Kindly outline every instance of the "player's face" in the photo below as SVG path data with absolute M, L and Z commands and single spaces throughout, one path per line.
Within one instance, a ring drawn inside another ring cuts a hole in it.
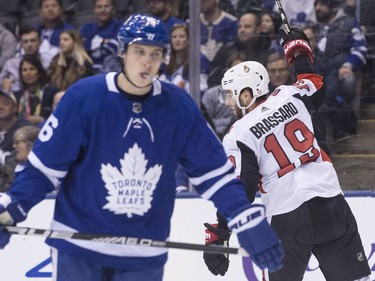
M 21 68 L 21 74 L 22 80 L 25 84 L 29 85 L 33 85 L 37 83 L 38 81 L 39 76 L 38 69 L 33 65 L 26 61 L 22 63 Z
M 161 64 L 164 58 L 163 54 L 163 50 L 161 47 L 138 44 L 134 43 L 129 45 L 126 54 L 123 56 L 125 71 L 132 82 L 141 87 L 145 86 L 150 84 L 150 76 L 157 76 Z
M 172 48 L 176 51 L 180 51 L 185 49 L 188 48 L 188 37 L 186 32 L 183 27 L 174 29 L 171 35 L 171 42 Z
M 237 117 L 241 117 L 242 115 L 241 111 L 237 104 L 232 92 L 233 91 L 227 90 L 229 91 L 225 91 L 224 96 L 224 101 L 226 106 L 230 107 L 233 112 Z
M 74 47 L 74 41 L 72 37 L 67 33 L 63 32 L 60 36 L 60 42 L 59 46 L 62 53 L 63 52 L 65 54 L 70 53 L 73 51 Z
M 111 20 L 114 14 L 114 7 L 111 0 L 97 0 L 94 7 L 94 12 L 100 24 L 101 23 L 105 23 Z
M 40 11 L 40 14 L 42 18 L 48 21 L 52 21 L 55 20 L 60 17 L 62 13 L 62 9 L 59 4 L 57 0 L 47 0 L 42 3 Z
M 40 44 L 40 40 L 37 32 L 33 31 L 32 32 L 24 34 L 21 37 L 21 46 L 25 53 L 26 54 L 28 54 L 33 55 L 38 53 Z

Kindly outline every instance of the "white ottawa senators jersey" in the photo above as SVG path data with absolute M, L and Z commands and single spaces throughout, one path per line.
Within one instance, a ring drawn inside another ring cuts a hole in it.
M 311 117 L 304 103 L 294 95 L 306 95 L 310 96 L 317 90 L 313 82 L 307 79 L 302 79 L 292 86 L 280 86 L 262 103 L 249 113 L 235 123 L 224 139 L 223 143 L 228 157 L 235 165 L 237 175 L 239 176 L 241 171 L 241 157 L 240 150 L 237 145 L 237 141 L 241 142 L 254 153 L 258 163 L 260 178 L 260 189 L 262 200 L 266 207 L 267 216 L 277 215 L 294 210 L 304 202 L 316 196 L 329 197 L 342 193 L 335 170 L 327 155 L 321 150 L 315 137 Z

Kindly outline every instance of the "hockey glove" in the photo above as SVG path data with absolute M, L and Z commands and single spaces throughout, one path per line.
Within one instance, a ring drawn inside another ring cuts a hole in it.
M 10 235 L 5 228 L 1 227 L 8 225 L 13 225 L 26 219 L 26 214 L 20 204 L 16 201 L 12 201 L 8 194 L 0 194 L 0 249 L 2 249 L 8 244 L 10 239 Z
M 312 64 L 313 62 L 313 56 L 311 47 L 308 39 L 304 32 L 300 29 L 296 28 L 292 28 L 290 33 L 286 32 L 285 28 L 280 28 L 280 33 L 281 39 L 280 41 L 287 59 L 288 63 L 293 64 L 295 57 L 301 55 L 306 55 L 309 59 Z
M 226 225 L 219 222 L 219 224 L 213 224 L 205 223 L 204 226 L 206 227 L 205 232 L 205 245 L 213 244 L 220 245 L 224 245 L 228 246 L 229 239 L 231 233 Z M 229 265 L 229 254 L 214 254 L 205 252 L 203 255 L 204 261 L 206 265 L 212 274 L 224 276 L 228 269 Z
M 251 259 L 256 263 L 256 265 L 262 269 L 268 268 L 271 273 L 283 267 L 282 259 L 284 252 L 277 235 L 267 221 L 265 217 L 265 210 L 264 205 L 254 204 L 249 207 L 241 209 L 233 219 L 229 221 L 228 225 L 231 231 L 237 235 L 240 246 L 246 250 L 250 255 Z

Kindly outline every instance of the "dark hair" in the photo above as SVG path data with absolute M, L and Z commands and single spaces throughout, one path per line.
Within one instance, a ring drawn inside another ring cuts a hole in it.
M 282 24 L 282 23 L 281 19 L 280 14 L 276 13 L 272 11 L 265 10 L 260 14 L 259 19 L 260 17 L 260 21 L 264 14 L 265 15 L 269 15 L 273 23 L 274 27 L 275 34 L 278 34 L 280 27 Z
M 26 62 L 36 67 L 39 75 L 39 82 L 42 87 L 46 85 L 47 81 L 47 77 L 45 69 L 44 69 L 40 59 L 38 55 L 26 55 L 21 59 L 19 67 L 19 75 L 21 82 L 22 85 L 24 89 L 27 89 L 29 87 L 25 83 L 22 78 L 22 66 L 24 62 Z
M 227 69 L 231 68 L 236 60 L 239 60 L 243 62 L 246 61 L 246 54 L 242 52 L 234 52 L 230 54 L 229 54 L 226 60 L 226 65 L 225 63 L 226 69 Z
M 269 63 L 273 63 L 273 62 L 281 60 L 286 61 L 285 55 L 278 52 L 273 52 L 268 55 L 266 64 L 268 65 Z
M 32 32 L 36 32 L 38 35 L 38 39 L 40 36 L 40 31 L 33 27 L 28 25 L 21 25 L 19 31 L 19 38 L 23 37 L 22 36 L 22 35 L 31 33 Z
M 247 11 L 241 14 L 238 18 L 240 20 L 242 16 L 247 15 L 245 14 L 249 14 L 254 15 L 255 19 L 256 28 L 257 26 L 258 28 L 261 24 L 260 17 L 259 13 L 252 10 L 248 11 Z
M 46 0 L 40 0 L 39 3 L 39 9 L 40 9 L 45 1 L 48 1 Z M 63 7 L 62 0 L 56 0 L 54 1 L 58 2 L 59 6 L 62 7 Z

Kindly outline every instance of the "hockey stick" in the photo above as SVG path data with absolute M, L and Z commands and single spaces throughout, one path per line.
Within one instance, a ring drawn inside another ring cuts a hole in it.
M 122 245 L 139 246 L 151 247 L 168 248 L 190 250 L 203 251 L 208 253 L 225 254 L 234 254 L 242 256 L 250 256 L 243 248 L 226 247 L 218 245 L 206 245 L 177 242 L 165 241 L 160 241 L 151 239 L 132 237 L 110 235 L 98 234 L 78 233 L 76 232 L 42 229 L 14 226 L 3 226 L 3 228 L 7 230 L 9 234 L 17 235 L 35 236 L 58 239 L 72 239 L 106 243 Z
M 281 1 L 282 0 L 275 0 L 275 2 L 278 7 L 278 8 L 281 18 L 282 21 L 285 26 L 285 30 L 288 34 L 289 33 L 291 32 L 291 28 L 289 24 L 288 20 L 282 6 Z

